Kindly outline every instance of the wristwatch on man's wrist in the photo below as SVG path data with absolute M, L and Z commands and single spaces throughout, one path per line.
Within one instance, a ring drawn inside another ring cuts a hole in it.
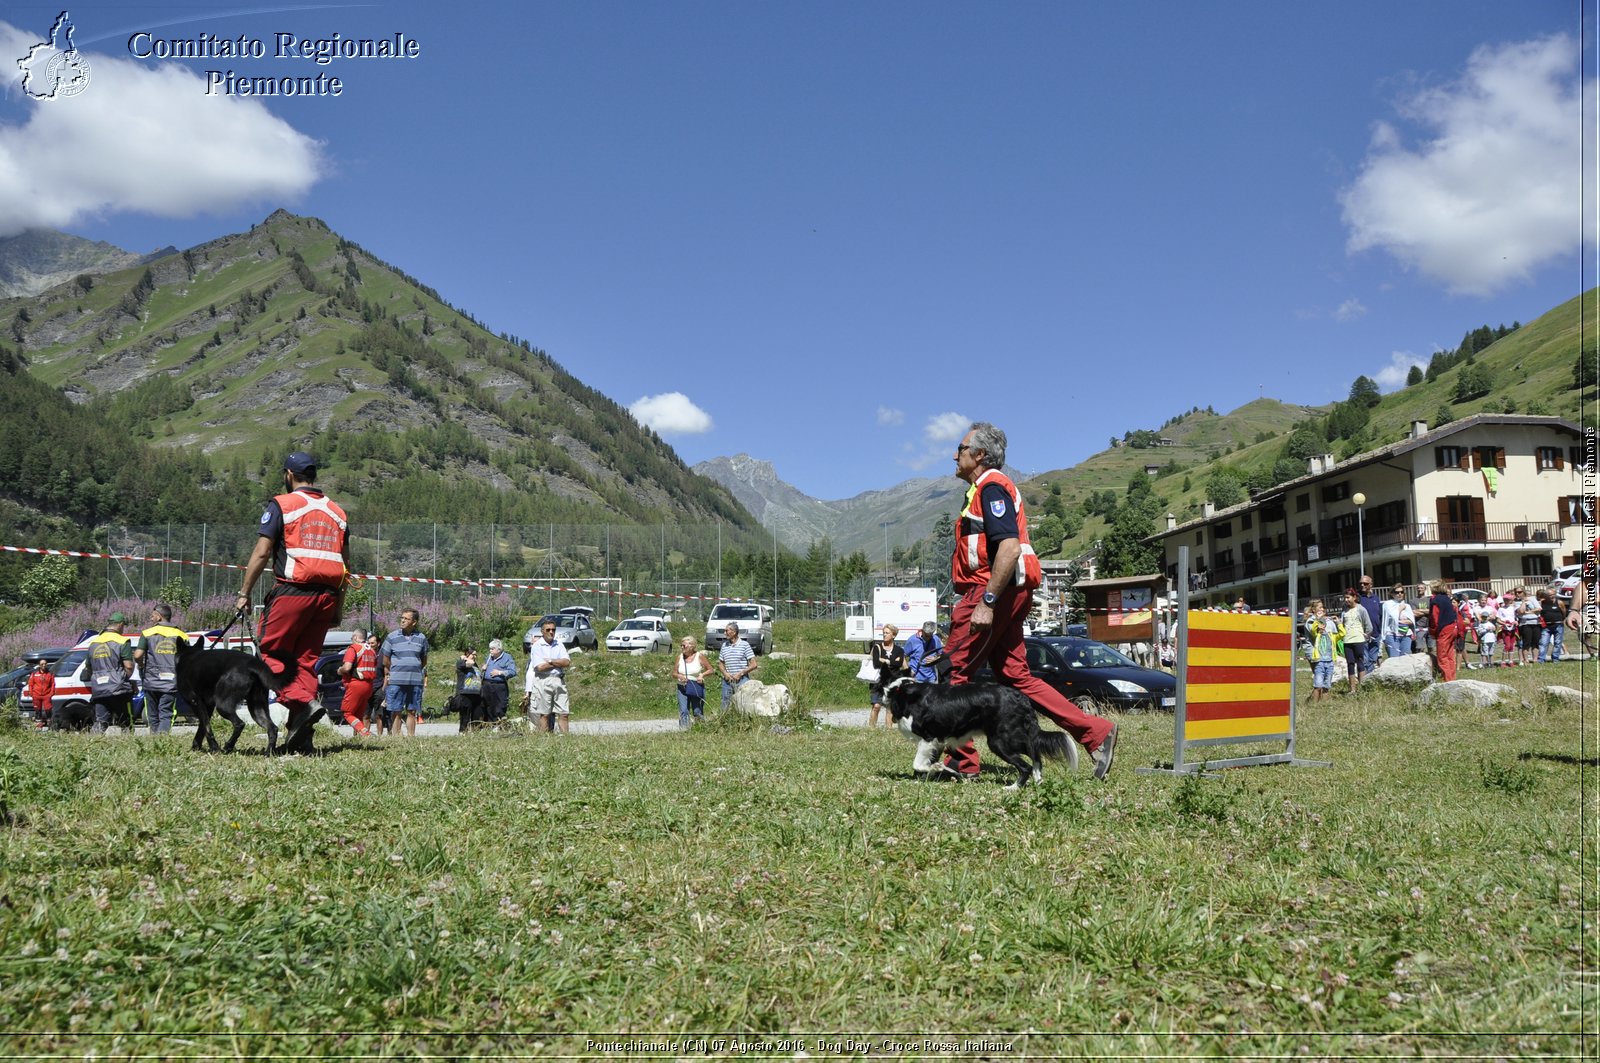
M 996 604 L 997 596 L 992 592 L 986 592 L 982 596 L 982 601 L 984 605 L 992 607 Z

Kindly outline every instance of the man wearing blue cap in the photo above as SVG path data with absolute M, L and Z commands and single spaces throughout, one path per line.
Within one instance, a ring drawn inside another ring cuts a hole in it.
M 276 581 L 266 596 L 257 630 L 257 643 L 265 664 L 282 678 L 278 698 L 288 711 L 289 753 L 312 753 L 310 703 L 319 691 L 314 669 L 328 629 L 339 622 L 348 567 L 347 517 L 344 511 L 315 486 L 316 462 L 309 453 L 296 451 L 284 461 L 284 493 L 270 500 L 261 518 L 257 543 L 246 565 L 237 605 L 242 610 L 250 608 L 252 587 L 270 562 Z

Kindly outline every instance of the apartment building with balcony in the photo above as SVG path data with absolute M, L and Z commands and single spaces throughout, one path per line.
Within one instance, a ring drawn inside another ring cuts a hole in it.
M 1254 607 L 1281 607 L 1289 600 L 1288 564 L 1298 561 L 1298 599 L 1336 595 L 1357 583 L 1363 563 L 1378 587 L 1421 584 L 1440 577 L 1452 584 L 1498 591 L 1513 586 L 1544 585 L 1555 566 L 1581 562 L 1595 529 L 1593 457 L 1577 424 L 1555 417 L 1481 413 L 1430 431 L 1425 422 L 1414 422 L 1404 440 L 1336 463 L 1331 455 L 1310 458 L 1308 474 L 1255 494 L 1249 501 L 1217 511 L 1207 504 L 1201 517 L 1180 524 L 1169 514 L 1166 529 L 1149 538 L 1160 545 L 1170 589 L 1177 590 L 1179 547 L 1189 546 L 1191 603 L 1227 605 L 1242 596 Z

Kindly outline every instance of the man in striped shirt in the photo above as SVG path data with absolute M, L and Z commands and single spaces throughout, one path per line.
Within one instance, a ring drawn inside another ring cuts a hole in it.
M 735 687 L 743 683 L 757 667 L 757 661 L 751 645 L 742 638 L 737 623 L 729 623 L 725 630 L 725 640 L 719 652 L 718 669 L 722 679 L 722 706 L 725 711 L 734 697 Z
M 419 614 L 415 609 L 407 608 L 400 615 L 400 627 L 387 635 L 379 650 L 386 682 L 385 698 L 388 722 L 387 734 L 397 734 L 404 718 L 406 736 L 414 736 L 417 722 L 422 712 L 423 691 L 429 647 L 427 637 L 418 630 Z

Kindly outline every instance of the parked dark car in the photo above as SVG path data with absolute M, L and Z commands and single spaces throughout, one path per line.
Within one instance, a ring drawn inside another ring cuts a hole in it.
M 10 699 L 16 702 L 22 715 L 31 720 L 31 704 L 23 706 L 23 691 L 29 674 L 33 669 L 27 665 L 22 665 L 0 675 L 0 700 Z
M 1074 702 L 1093 701 L 1122 710 L 1150 708 L 1173 709 L 1176 703 L 1176 678 L 1169 673 L 1141 666 L 1109 646 L 1085 638 L 1072 636 L 1025 637 L 1025 645 L 1030 671 Z

